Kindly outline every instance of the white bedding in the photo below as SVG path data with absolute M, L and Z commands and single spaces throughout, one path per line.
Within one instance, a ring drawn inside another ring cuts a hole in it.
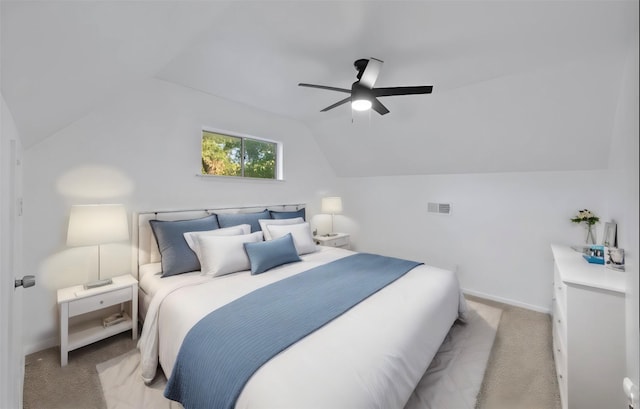
M 320 329 L 282 352 L 257 371 L 246 385 L 236 404 L 236 408 L 403 408 L 455 320 L 466 308 L 455 273 L 423 264 Z M 159 361 L 167 377 L 171 374 L 182 340 L 193 325 L 211 311 L 253 290 L 327 262 L 353 254 L 347 250 L 323 247 L 320 251 L 302 256 L 303 262 L 288 264 L 253 277 L 248 271 L 213 278 L 196 274 L 184 274 L 173 280 L 162 279 L 149 307 L 140 341 L 142 375 L 146 382 L 152 381 Z
M 201 276 L 200 271 L 191 272 L 173 276 L 165 277 L 161 277 L 162 266 L 160 262 L 155 263 L 150 263 L 140 266 L 138 286 L 139 288 L 139 318 L 144 322 L 147 312 L 155 294 L 164 287 L 170 287 L 183 281 L 188 280 L 187 277 L 192 276 Z

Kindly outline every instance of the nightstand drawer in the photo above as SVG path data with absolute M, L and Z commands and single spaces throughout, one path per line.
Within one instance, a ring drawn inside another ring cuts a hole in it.
M 323 245 L 333 247 L 340 247 L 349 245 L 349 241 L 348 237 L 339 237 L 334 239 L 325 241 L 326 242 L 322 243 Z
M 95 295 L 69 302 L 69 317 L 75 316 L 96 310 L 128 301 L 132 300 L 132 291 L 131 287 L 121 289 Z
M 317 245 L 331 247 L 350 249 L 350 235 L 345 233 L 336 233 L 330 236 L 326 235 L 320 236 L 314 236 L 314 240 Z

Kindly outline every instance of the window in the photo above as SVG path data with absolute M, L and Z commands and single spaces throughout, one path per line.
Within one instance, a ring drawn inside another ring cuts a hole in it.
M 202 130 L 202 155 L 201 174 L 206 175 L 233 176 L 267 179 L 281 179 L 281 144 L 276 142 L 212 131 Z

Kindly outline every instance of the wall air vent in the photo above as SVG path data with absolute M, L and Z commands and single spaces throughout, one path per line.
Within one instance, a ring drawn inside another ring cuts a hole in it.
M 428 212 L 431 213 L 441 214 L 446 215 L 450 215 L 451 213 L 451 204 L 449 203 L 437 203 L 429 202 L 428 205 Z

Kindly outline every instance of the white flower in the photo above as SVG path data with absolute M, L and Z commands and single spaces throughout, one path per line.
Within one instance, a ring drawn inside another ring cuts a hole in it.
M 599 221 L 599 218 L 593 213 L 587 209 L 583 209 L 578 211 L 575 217 L 571 218 L 571 221 L 575 223 L 580 223 L 585 222 L 589 224 L 589 225 L 593 225 Z

